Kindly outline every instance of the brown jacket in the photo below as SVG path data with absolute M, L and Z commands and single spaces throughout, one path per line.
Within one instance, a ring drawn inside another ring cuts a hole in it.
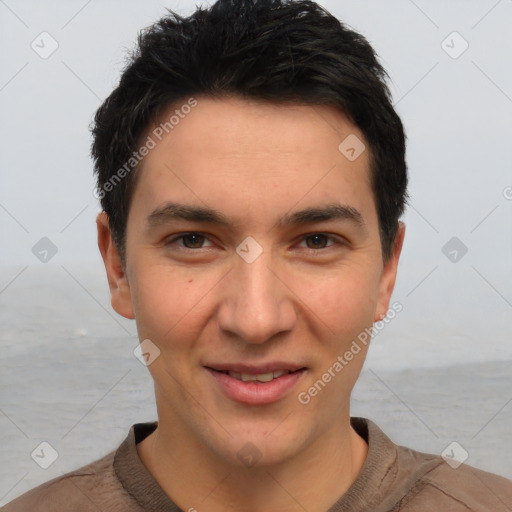
M 512 512 L 512 481 L 465 465 L 453 469 L 439 456 L 424 454 L 395 444 L 371 421 L 361 418 L 352 418 L 352 426 L 368 442 L 369 450 L 363 468 L 352 486 L 327 512 L 485 512 Z M 142 463 L 135 446 L 156 428 L 156 422 L 133 425 L 127 437 L 117 450 L 90 464 L 46 483 L 30 491 L 1 508 L 3 512 L 182 512 L 163 491 Z M 197 506 L 198 512 L 208 509 Z

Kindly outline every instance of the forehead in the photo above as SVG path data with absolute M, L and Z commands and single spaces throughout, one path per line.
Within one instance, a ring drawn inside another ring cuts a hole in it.
M 191 102 L 185 99 L 169 108 L 158 122 L 151 126 L 145 136 L 153 140 L 154 146 L 143 160 L 139 168 L 134 200 L 149 216 L 149 210 L 171 200 L 212 207 L 240 220 L 256 217 L 262 219 L 271 212 L 288 212 L 296 208 L 324 203 L 344 203 L 371 216 L 375 211 L 370 182 L 370 154 L 362 133 L 347 117 L 334 107 L 281 104 L 232 98 L 214 99 L 197 97 L 194 108 L 182 108 Z

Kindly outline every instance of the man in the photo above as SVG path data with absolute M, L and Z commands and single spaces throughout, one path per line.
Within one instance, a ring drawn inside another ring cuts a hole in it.
M 512 481 L 463 465 L 454 470 L 442 458 L 397 446 L 370 420 L 350 417 L 350 396 L 365 359 L 369 341 L 362 334 L 388 315 L 405 231 L 400 219 L 407 201 L 404 128 L 392 107 L 383 69 L 368 42 L 312 2 L 277 0 L 223 0 L 184 19 L 172 13 L 145 31 L 120 83 L 95 115 L 93 150 L 102 208 L 97 220 L 99 246 L 106 268 L 113 308 L 122 316 L 136 320 L 142 354 L 155 383 L 158 422 L 134 425 L 120 447 L 100 460 L 32 490 L 5 507 L 5 511 L 249 511 L 504 511 L 512 509 Z

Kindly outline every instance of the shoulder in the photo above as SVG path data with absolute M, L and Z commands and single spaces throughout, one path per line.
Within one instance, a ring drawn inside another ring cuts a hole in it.
M 367 509 L 377 512 L 423 512 L 427 510 L 440 510 L 448 512 L 512 512 L 512 481 L 465 464 L 450 464 L 441 456 L 422 452 L 396 444 L 372 421 L 362 418 L 352 418 L 352 425 L 361 436 L 368 442 L 369 450 L 363 471 L 353 487 L 353 493 L 358 498 L 371 495 Z
M 398 465 L 404 467 L 409 476 L 408 488 L 400 502 L 398 510 L 416 511 L 425 510 L 425 507 L 432 509 L 456 511 L 480 511 L 507 512 L 512 510 L 512 481 L 497 475 L 480 470 L 465 464 L 453 468 L 440 456 L 422 453 L 402 446 L 397 446 L 397 457 Z
M 71 472 L 49 481 L 29 491 L 1 508 L 2 512 L 62 512 L 66 511 L 83 512 L 95 512 L 102 510 L 125 512 L 138 509 L 129 507 L 132 502 L 130 495 L 124 489 L 116 476 L 113 465 L 115 450 L 102 458 Z

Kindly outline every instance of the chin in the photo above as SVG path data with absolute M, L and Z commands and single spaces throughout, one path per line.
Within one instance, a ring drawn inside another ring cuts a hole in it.
M 220 447 L 219 451 L 215 450 L 228 464 L 239 467 L 254 468 L 260 468 L 279 465 L 295 457 L 304 444 L 305 440 L 298 432 L 294 433 L 288 424 L 279 432 L 279 423 L 274 420 L 271 427 L 259 425 L 253 425 L 242 430 L 231 431 L 234 435 L 226 440 L 226 444 Z

